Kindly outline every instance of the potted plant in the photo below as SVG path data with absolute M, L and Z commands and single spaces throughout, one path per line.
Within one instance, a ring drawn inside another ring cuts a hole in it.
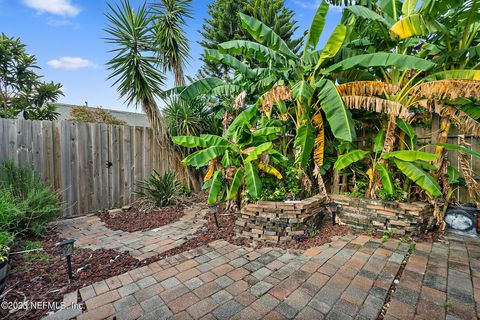
M 6 284 L 6 280 L 8 275 L 9 267 L 8 260 L 9 262 L 9 254 L 11 243 L 11 237 L 8 233 L 4 232 L 0 232 L 0 295 L 4 291 Z

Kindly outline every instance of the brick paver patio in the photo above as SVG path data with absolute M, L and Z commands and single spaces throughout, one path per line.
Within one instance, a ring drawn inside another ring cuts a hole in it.
M 346 235 L 335 238 L 332 243 L 296 253 L 274 248 L 253 249 L 234 245 L 222 240 L 213 242 L 208 245 L 176 255 L 129 272 L 94 284 L 65 295 L 64 300 L 68 306 L 72 302 L 85 302 L 86 311 L 66 309 L 49 316 L 48 319 L 120 319 L 364 319 L 376 319 L 383 308 L 388 292 L 410 246 L 397 240 L 384 241 L 363 235 Z M 448 240 L 433 243 L 418 243 L 408 261 L 387 309 L 385 319 L 476 319 L 480 313 L 480 240 L 449 235 Z M 109 230 L 94 217 L 82 218 L 82 223 L 62 224 L 63 231 L 77 238 L 82 247 L 109 247 L 119 250 L 131 249 L 140 258 L 147 253 L 163 252 L 165 247 L 180 244 L 183 237 L 201 224 L 183 220 L 167 226 L 163 230 L 129 234 Z M 188 213 L 200 218 L 204 213 L 198 210 Z M 163 244 L 167 237 L 175 242 Z M 138 235 L 141 241 L 131 242 Z M 101 245 L 94 239 L 101 239 Z
M 201 207 L 191 207 L 185 210 L 185 215 L 178 221 L 168 225 L 155 229 L 147 231 L 127 232 L 119 230 L 115 231 L 108 228 L 96 215 L 92 215 L 71 219 L 58 221 L 54 224 L 60 235 L 65 238 L 74 238 L 78 241 L 74 244 L 82 248 L 99 249 L 114 249 L 121 252 L 128 252 L 137 259 L 143 260 L 164 252 L 180 245 L 184 242 L 186 237 L 193 235 L 206 222 L 203 219 L 208 210 Z

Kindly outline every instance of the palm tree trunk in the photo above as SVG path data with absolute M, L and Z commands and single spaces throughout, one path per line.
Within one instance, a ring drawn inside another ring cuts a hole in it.
M 466 153 L 460 151 L 458 152 L 459 158 L 460 169 L 465 180 L 470 197 L 472 201 L 479 205 L 480 191 L 478 183 L 473 176 L 474 174 L 471 168 L 469 159 Z M 464 135 L 459 135 L 459 145 L 463 147 L 467 147 Z
M 142 102 L 142 108 L 148 118 L 155 137 L 161 148 L 164 150 L 167 157 L 167 163 L 174 164 L 174 169 L 180 179 L 186 182 L 195 192 L 200 190 L 200 181 L 198 175 L 189 168 L 185 166 L 181 163 L 182 157 L 171 141 L 171 139 L 163 123 L 160 111 L 156 103 L 148 99 L 144 99 Z

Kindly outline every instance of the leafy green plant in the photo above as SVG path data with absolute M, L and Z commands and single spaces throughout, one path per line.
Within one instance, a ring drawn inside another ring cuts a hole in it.
M 100 107 L 96 108 L 91 108 L 86 105 L 84 106 L 77 106 L 72 108 L 70 112 L 70 117 L 67 121 L 77 122 L 98 123 L 104 123 L 114 125 L 124 125 L 128 124 L 124 121 L 119 119 L 112 115 L 109 111 L 105 110 Z
M 42 250 L 42 243 L 37 241 L 33 241 L 27 240 L 24 244 L 24 250 L 26 251 L 23 256 L 24 261 L 28 264 L 31 264 L 38 261 L 39 262 L 45 264 L 49 262 L 50 256 L 44 252 Z
M 232 200 L 244 190 L 252 201 L 256 201 L 261 197 L 263 185 L 259 172 L 270 175 L 283 180 L 283 176 L 274 165 L 285 164 L 288 159 L 274 148 L 273 142 L 282 129 L 267 121 L 259 123 L 258 111 L 255 105 L 245 110 L 236 117 L 222 136 L 204 134 L 198 137 L 186 136 L 172 137 L 175 144 L 190 148 L 201 148 L 184 159 L 182 163 L 199 168 L 209 166 L 208 170 L 205 176 L 206 188 L 210 188 L 208 202 L 213 203 L 226 200 Z
M 0 231 L 0 263 L 7 261 L 11 243 L 13 241 L 13 237 L 9 233 L 4 231 Z
M 10 233 L 15 236 L 20 235 L 39 235 L 43 233 L 45 226 L 55 218 L 59 212 L 59 197 L 57 193 L 51 191 L 49 187 L 41 183 L 40 181 L 30 169 L 24 166 L 20 166 L 10 161 L 6 161 L 0 167 L 0 231 L 5 231 Z
M 154 170 L 153 174 L 148 178 L 137 183 L 138 191 L 134 192 L 141 198 L 142 202 L 152 204 L 158 207 L 163 207 L 171 205 L 173 197 L 187 193 L 185 186 L 181 181 L 178 181 L 174 172 L 168 172 L 163 175 Z

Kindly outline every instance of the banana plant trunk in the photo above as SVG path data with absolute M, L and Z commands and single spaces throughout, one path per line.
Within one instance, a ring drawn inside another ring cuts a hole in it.
M 480 199 L 480 191 L 478 183 L 473 176 L 474 174 L 469 161 L 467 154 L 461 151 L 458 152 L 459 158 L 460 169 L 465 180 L 469 194 L 471 200 L 475 202 L 479 207 L 480 203 L 479 201 Z M 463 147 L 467 147 L 467 143 L 466 143 L 464 135 L 459 135 L 459 145 Z

